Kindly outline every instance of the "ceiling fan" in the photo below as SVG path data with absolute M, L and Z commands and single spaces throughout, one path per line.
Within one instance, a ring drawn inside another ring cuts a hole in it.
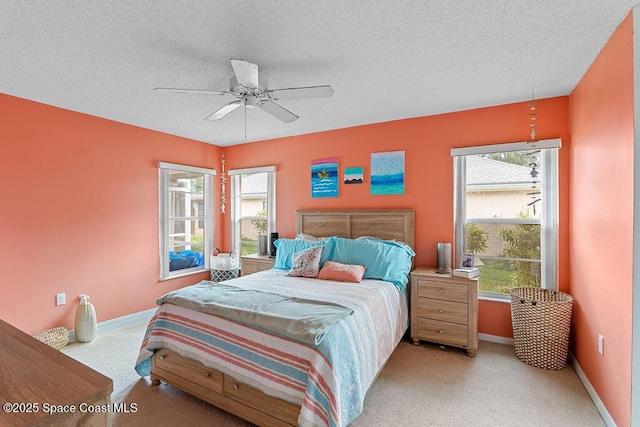
M 231 64 L 235 74 L 230 80 L 230 89 L 226 91 L 203 90 L 197 89 L 157 88 L 153 90 L 180 93 L 188 93 L 222 95 L 229 95 L 238 99 L 232 101 L 205 118 L 204 120 L 219 120 L 241 106 L 248 108 L 258 107 L 285 123 L 289 123 L 300 118 L 274 101 L 284 100 L 327 97 L 333 96 L 333 89 L 330 85 L 276 89 L 268 89 L 259 85 L 258 72 L 258 66 L 245 60 L 231 59 Z

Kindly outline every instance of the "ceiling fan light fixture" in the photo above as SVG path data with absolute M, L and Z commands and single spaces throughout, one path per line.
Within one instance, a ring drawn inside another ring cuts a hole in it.
M 178 93 L 193 93 L 227 95 L 233 96 L 238 99 L 229 103 L 204 119 L 207 120 L 219 120 L 240 106 L 251 108 L 258 107 L 269 114 L 285 123 L 289 123 L 300 118 L 274 101 L 283 99 L 290 100 L 310 98 L 329 97 L 333 95 L 333 89 L 329 85 L 277 89 L 271 90 L 266 88 L 266 81 L 261 79 L 262 87 L 258 86 L 258 66 L 247 61 L 236 59 L 231 59 L 232 66 L 235 75 L 229 79 L 229 91 L 220 91 L 193 89 L 161 88 L 153 89 Z
M 259 97 L 255 95 L 246 95 L 248 96 L 244 96 L 243 100 L 245 107 L 250 108 L 254 108 L 259 105 Z

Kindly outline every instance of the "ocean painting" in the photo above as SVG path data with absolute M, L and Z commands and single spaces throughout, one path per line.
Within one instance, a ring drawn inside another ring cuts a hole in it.
M 326 158 L 324 159 L 312 160 L 311 169 L 311 192 L 312 198 L 323 198 L 338 197 L 339 178 L 338 163 L 338 158 Z
M 349 168 L 344 168 L 344 184 L 363 184 L 363 167 L 353 167 Z
M 395 151 L 391 152 L 371 153 L 371 195 L 404 195 L 405 164 L 405 155 L 404 151 Z

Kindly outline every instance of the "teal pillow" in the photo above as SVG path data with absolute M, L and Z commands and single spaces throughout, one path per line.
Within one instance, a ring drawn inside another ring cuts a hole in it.
M 323 246 L 320 262 L 320 269 L 323 266 L 325 261 L 331 257 L 334 245 L 334 238 L 331 237 L 325 240 L 317 241 L 287 239 L 281 238 L 276 240 L 274 244 L 276 247 L 276 256 L 274 268 L 288 270 L 292 268 L 292 258 L 293 254 L 302 250 L 317 246 Z
M 365 265 L 366 269 L 363 278 L 376 279 L 392 282 L 397 287 L 399 291 L 403 291 L 408 282 L 408 275 L 411 269 L 411 259 L 416 253 L 406 244 L 399 242 L 366 239 L 362 240 L 355 240 L 336 237 L 332 255 L 330 260 L 345 264 Z

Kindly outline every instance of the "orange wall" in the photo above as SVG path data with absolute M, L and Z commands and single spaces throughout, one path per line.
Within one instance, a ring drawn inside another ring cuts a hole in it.
M 241 168 L 277 164 L 277 229 L 282 237 L 292 237 L 295 233 L 295 209 L 382 208 L 413 208 L 415 212 L 416 250 L 416 265 L 436 265 L 436 242 L 453 242 L 453 164 L 449 149 L 456 147 L 523 141 L 529 138 L 530 124 L 526 102 L 508 105 L 356 127 L 227 147 L 226 158 L 230 167 Z M 566 225 L 568 218 L 568 154 L 569 137 L 568 128 L 568 96 L 542 100 L 538 107 L 538 137 L 542 139 L 561 137 L 565 147 L 560 152 L 560 222 Z M 346 167 L 365 167 L 365 185 L 339 185 L 339 198 L 311 199 L 310 180 L 310 166 L 312 159 L 338 157 L 341 171 Z M 400 196 L 370 196 L 370 153 L 395 150 L 405 150 L 405 194 Z M 479 309 L 479 329 L 481 333 L 508 337 L 512 335 L 509 303 L 481 301 Z M 564 229 L 560 232 L 560 286 L 565 290 L 568 286 L 567 249 L 568 234 Z M 227 231 L 226 244 L 231 239 Z
M 3 305 L 0 317 L 29 332 L 59 325 L 73 327 L 75 299 L 81 292 L 91 295 L 101 321 L 153 307 L 154 298 L 166 291 L 193 283 L 207 275 L 158 282 L 157 169 L 158 160 L 218 168 L 221 148 L 3 95 L 0 99 L 2 158 L 13 159 L 1 172 L 0 194 L 5 203 L 0 222 L 4 239 L 0 261 L 5 272 L 2 288 L 10 305 Z M 453 174 L 450 148 L 527 140 L 530 127 L 526 102 L 454 113 L 384 123 L 228 147 L 225 148 L 228 169 L 277 164 L 277 227 L 282 236 L 293 236 L 295 209 L 323 208 L 414 208 L 416 215 L 416 265 L 434 265 L 438 241 L 453 241 Z M 364 166 L 365 182 L 369 182 L 371 152 L 404 150 L 406 158 L 406 188 L 403 196 L 370 196 L 368 184 L 340 186 L 338 199 L 312 199 L 310 193 L 310 160 L 338 156 L 341 167 Z M 560 222 L 567 223 L 568 175 L 568 96 L 543 100 L 538 106 L 538 134 L 541 139 L 561 137 L 565 148 L 560 151 Z M 512 337 L 509 304 L 481 300 L 479 312 L 479 332 L 504 337 Z M 559 280 L 561 289 L 568 287 L 568 233 L 561 227 Z M 230 243 L 228 217 L 216 218 L 218 229 L 216 242 L 228 250 Z M 68 305 L 54 307 L 54 294 L 67 292 Z
M 101 321 L 152 308 L 156 298 L 164 293 L 205 278 L 204 274 L 159 282 L 158 237 L 158 181 L 157 162 L 162 161 L 214 168 L 219 166 L 219 148 L 209 145 L 0 94 L 0 157 L 3 161 L 0 170 L 0 273 L 0 318 L 29 333 L 61 325 L 73 329 L 78 294 L 89 294 Z M 66 292 L 67 305 L 55 307 L 55 293 Z M 218 220 L 218 237 L 221 227 Z
M 631 380 L 632 272 L 633 201 L 634 197 L 633 180 L 634 135 L 633 44 L 632 19 L 631 13 L 619 27 L 570 96 L 570 118 L 572 141 L 570 152 L 571 211 L 570 230 L 570 291 L 574 297 L 573 332 L 574 353 L 578 362 L 618 426 L 630 425 Z M 605 336 L 605 352 L 603 357 L 598 352 L 598 334 Z

